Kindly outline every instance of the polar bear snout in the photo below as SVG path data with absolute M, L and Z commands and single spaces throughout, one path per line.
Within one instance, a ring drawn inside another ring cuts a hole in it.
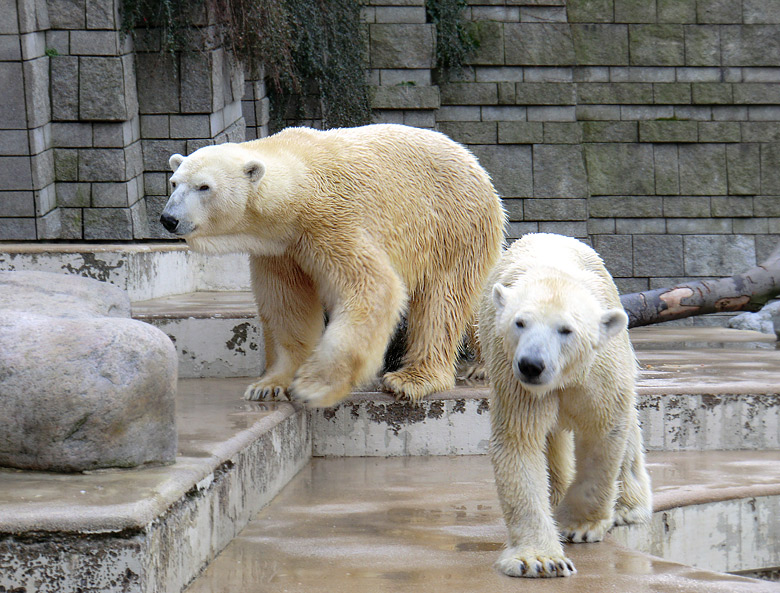
M 179 224 L 179 220 L 174 217 L 167 214 L 163 213 L 160 218 L 160 222 L 167 231 L 174 234 Z
M 517 369 L 520 373 L 520 377 L 518 377 L 521 381 L 533 384 L 537 384 L 541 382 L 541 376 L 546 367 L 544 361 L 538 357 L 522 357 L 517 362 Z

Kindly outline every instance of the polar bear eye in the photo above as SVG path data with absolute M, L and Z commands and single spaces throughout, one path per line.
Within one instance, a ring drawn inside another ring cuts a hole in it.
M 207 191 L 210 189 L 209 185 L 205 184 L 203 184 L 198 188 L 200 192 L 201 191 Z
M 561 327 L 558 331 L 560 335 L 565 336 L 567 336 L 573 333 L 572 329 L 568 327 Z
M 515 322 L 516 327 L 521 329 L 525 327 L 525 322 L 521 319 L 517 319 Z
M 171 181 L 171 187 L 175 189 L 176 188 L 177 184 L 175 181 Z

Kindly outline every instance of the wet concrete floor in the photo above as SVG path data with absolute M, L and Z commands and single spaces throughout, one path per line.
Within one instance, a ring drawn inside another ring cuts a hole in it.
M 611 543 L 567 545 L 567 550 L 579 572 L 567 579 L 511 579 L 491 568 L 504 542 L 505 533 L 488 457 L 482 456 L 368 459 L 364 458 L 314 459 L 249 525 L 197 579 L 186 593 L 335 592 L 418 593 L 554 591 L 599 593 L 608 591 L 638 593 L 651 592 L 780 592 L 780 585 L 695 569 L 627 550 Z M 651 454 L 650 467 L 656 492 L 667 492 L 700 479 L 709 479 L 712 491 L 735 480 L 744 485 L 754 479 L 775 483 L 775 489 L 780 495 L 780 459 L 777 452 Z M 737 478 L 731 471 L 748 457 L 753 461 L 751 477 L 747 469 Z

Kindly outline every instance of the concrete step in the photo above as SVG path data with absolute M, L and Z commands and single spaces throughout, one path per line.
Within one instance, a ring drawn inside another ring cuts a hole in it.
M 617 537 L 603 543 L 565 546 L 579 573 L 566 579 L 511 579 L 492 568 L 507 536 L 495 490 L 491 465 L 487 456 L 315 459 L 279 494 L 190 586 L 186 593 L 247 593 L 259 591 L 312 592 L 390 592 L 399 593 L 557 591 L 591 593 L 595 591 L 709 593 L 777 593 L 780 585 L 714 572 L 755 567 L 753 560 L 775 567 L 780 560 L 780 458 L 777 453 L 709 452 L 705 453 L 653 453 L 648 457 L 655 490 L 661 501 L 675 495 L 677 505 L 701 507 L 695 500 L 687 500 L 687 485 L 708 490 L 712 500 L 737 481 L 743 490 L 742 514 L 733 517 L 731 508 L 711 503 L 709 515 L 701 522 L 677 523 L 666 510 L 657 512 L 662 529 L 679 530 L 677 541 L 664 549 L 672 554 L 663 559 L 619 546 Z M 683 540 L 706 565 L 684 566 L 692 554 L 680 555 Z M 744 545 L 746 540 L 760 545 L 760 550 Z M 738 467 L 738 479 L 731 474 Z
M 175 345 L 179 358 L 179 376 L 183 378 L 216 377 L 258 377 L 264 369 L 264 351 L 262 333 L 257 317 L 257 311 L 252 294 L 247 291 L 202 291 L 132 302 L 133 317 L 156 326 L 169 336 Z
M 78 275 L 112 283 L 127 291 L 132 301 L 144 300 L 201 290 L 229 291 L 234 290 L 247 290 L 250 284 L 247 255 L 203 255 L 192 252 L 183 242 L 153 242 L 139 244 L 3 243 L 0 247 L 0 271 L 27 270 Z

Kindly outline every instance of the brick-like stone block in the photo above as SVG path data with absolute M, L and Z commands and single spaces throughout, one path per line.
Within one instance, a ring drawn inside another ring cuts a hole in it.
M 83 239 L 83 209 L 79 208 L 58 208 L 60 215 L 60 239 L 80 240 Z
M 741 3 L 730 1 L 732 0 L 697 0 L 697 18 L 699 23 L 719 23 L 726 24 L 742 22 L 742 16 Z
M 655 144 L 653 147 L 653 153 L 655 169 L 655 193 L 658 195 L 675 195 L 680 194 L 678 145 L 674 144 Z
M 128 208 L 87 208 L 83 210 L 84 224 L 84 240 L 130 240 L 134 239 L 131 213 Z
M 740 142 L 741 138 L 741 130 L 739 122 L 698 122 L 699 141 L 706 143 L 729 142 Z
M 441 101 L 441 105 L 493 105 L 497 104 L 498 95 L 496 83 L 450 83 L 440 85 Z
M 59 208 L 58 208 L 37 219 L 37 238 L 40 240 L 47 240 L 60 239 L 62 235 L 61 213 Z
M 105 57 L 81 57 L 79 64 L 79 115 L 81 120 L 126 120 L 129 116 L 125 96 L 123 64 L 121 58 Z
M 656 0 L 657 21 L 660 23 L 696 23 L 696 0 Z
M 563 122 L 547 121 L 544 124 L 544 142 L 550 144 L 581 144 L 583 136 L 582 131 L 582 126 L 580 122 L 570 121 Z
M 620 23 L 655 23 L 657 18 L 656 15 L 656 0 L 615 0 L 614 7 L 615 22 Z
M 524 219 L 527 221 L 579 221 L 587 219 L 587 201 L 583 199 L 547 198 L 532 198 L 524 200 Z
M 27 130 L 6 130 L 0 129 L 0 156 L 26 156 L 30 154 L 30 148 Z
M 736 25 L 722 25 L 721 30 L 722 56 L 723 66 L 736 66 L 757 67 L 766 66 L 775 67 L 779 64 L 777 57 L 780 53 L 780 25 L 752 25 L 748 26 Z M 723 0 L 730 3 L 729 0 Z
M 498 121 L 498 131 L 499 143 L 504 144 L 532 144 L 544 142 L 543 122 L 520 122 L 514 121 L 510 122 Z
M 633 273 L 633 238 L 629 235 L 598 235 L 593 238 L 593 246 L 602 258 L 608 270 L 612 276 L 625 277 L 630 277 Z
M 760 193 L 760 147 L 756 144 L 731 144 L 726 147 L 728 182 L 728 193 L 732 195 L 754 195 Z
M 25 241 L 37 239 L 36 232 L 35 218 L 0 218 L 0 240 L 9 241 Z
M 74 31 L 70 33 L 70 52 L 72 55 L 95 56 L 117 56 L 120 52 L 120 33 L 117 31 L 98 31 L 90 30 L 88 31 Z
M 468 24 L 468 31 L 477 42 L 478 46 L 474 53 L 468 60 L 468 64 L 479 65 L 499 65 L 505 63 L 504 48 L 505 44 L 504 39 L 504 24 L 499 22 L 483 21 L 473 22 Z
M 136 239 L 142 239 L 146 238 L 150 235 L 149 218 L 146 208 L 146 200 L 141 199 L 131 206 L 130 211 L 134 237 Z
M 55 179 L 54 166 L 54 157 L 53 150 L 49 149 L 31 157 L 30 161 L 33 189 L 37 190 L 41 190 L 54 183 Z M 53 198 L 53 186 L 52 188 L 52 200 Z
M 370 60 L 372 68 L 432 68 L 435 61 L 435 33 L 433 24 L 373 24 L 369 26 Z
M 762 144 L 760 149 L 761 155 L 761 194 L 780 196 L 780 167 L 777 166 L 780 161 L 780 143 L 770 143 Z
M 91 206 L 99 208 L 107 207 L 116 208 L 128 207 L 128 202 L 127 183 L 113 182 L 115 183 L 92 183 Z
M 728 218 L 708 218 L 682 218 L 678 219 L 672 218 L 667 219 L 666 224 L 667 232 L 671 234 L 689 235 L 704 234 L 733 234 L 733 228 L 732 219 Z
M 532 157 L 532 150 L 530 146 L 524 145 L 476 145 L 470 148 L 482 165 L 490 174 L 498 193 L 504 197 L 529 197 L 533 195 Z
M 705 196 L 668 196 L 663 198 L 663 208 L 664 216 L 668 218 L 688 218 L 707 217 L 711 216 L 710 198 Z
M 588 181 L 581 145 L 534 145 L 533 150 L 533 165 L 534 197 L 562 197 L 569 198 L 588 197 Z
M 579 83 L 576 88 L 579 103 L 602 104 L 653 104 L 653 84 L 649 83 Z
M 697 142 L 698 138 L 698 129 L 697 122 L 693 121 L 641 121 L 639 124 L 639 136 L 641 142 Z
M 701 276 L 711 276 L 720 277 L 729 276 L 740 273 L 754 266 L 756 262 L 755 243 L 753 237 L 737 236 L 702 235 L 704 236 L 685 236 L 684 241 L 684 252 L 685 274 L 692 277 Z
M 79 157 L 79 151 L 76 149 L 54 149 L 54 157 L 55 181 L 72 182 L 78 181 Z
M 569 62 L 579 65 L 593 65 L 620 66 L 629 64 L 629 44 L 628 29 L 627 25 L 605 24 L 577 24 L 571 26 L 571 33 L 576 61 Z
M 31 158 L 26 156 L 0 156 L 0 187 L 4 190 L 29 190 L 33 189 L 33 181 L 31 165 Z
M 710 199 L 712 216 L 717 217 L 750 217 L 754 216 L 754 198 L 750 196 L 715 196 Z M 780 205 L 780 200 L 776 202 Z M 780 206 L 777 211 L 780 212 Z
M 70 148 L 91 147 L 93 140 L 92 124 L 80 122 L 53 122 L 51 128 L 52 144 L 58 148 Z
M 56 187 L 57 204 L 61 207 L 76 208 L 89 207 L 91 203 L 91 184 L 87 183 L 75 183 L 57 182 Z
M 504 198 L 502 202 L 509 221 L 524 221 L 523 208 L 524 199 L 508 198 Z
M 4 191 L 0 190 L 0 218 L 9 217 L 30 217 L 35 215 L 35 206 L 34 195 L 32 191 Z
M 570 25 L 561 23 L 506 23 L 504 27 L 505 39 L 505 60 L 508 65 L 527 65 L 550 66 L 558 65 L 569 66 L 574 63 L 575 58 Z
M 118 0 L 86 0 L 86 24 L 88 29 L 106 29 L 111 30 L 118 29 L 121 24 L 120 11 L 120 6 L 121 2 Z
M 629 39 L 630 61 L 631 65 L 674 66 L 685 64 L 684 30 L 682 25 L 668 24 L 655 24 L 651 25 L 629 25 Z
M 592 196 L 589 200 L 589 213 L 591 217 L 600 218 L 659 218 L 663 216 L 663 198 L 656 196 Z
M 395 86 L 381 86 L 372 88 L 372 107 L 379 109 L 435 109 L 439 107 L 441 99 L 438 86 L 421 86 L 397 85 Z
M 680 172 L 680 192 L 685 195 L 727 195 L 726 148 L 724 144 L 694 144 L 679 146 Z
M 566 5 L 569 21 L 573 23 L 608 23 L 613 21 L 614 17 L 614 0 L 567 0 Z
M 650 277 L 665 276 L 680 276 L 684 274 L 683 255 L 683 242 L 682 237 L 674 235 L 633 235 L 633 258 L 634 266 L 633 275 Z
M 576 106 L 576 116 L 578 121 L 617 121 L 621 119 L 621 107 L 618 105 L 607 105 L 585 104 Z
M 157 171 L 169 171 L 168 160 L 173 153 L 187 154 L 186 145 L 185 141 L 181 140 L 142 140 L 143 162 L 144 171 L 148 172 Z
M 754 211 L 754 215 L 759 216 L 780 217 L 780 199 L 776 196 L 757 196 L 753 199 Z
M 167 114 L 179 112 L 179 80 L 176 56 L 167 53 L 139 53 L 135 55 L 136 64 L 139 108 L 141 114 L 146 114 L 162 113 Z M 192 75 L 191 71 L 183 67 L 182 71 Z M 211 94 L 210 82 L 206 88 L 209 95 Z M 186 92 L 182 83 L 182 93 Z M 205 111 L 210 111 L 210 99 L 209 106 Z M 188 57 L 191 52 L 184 52 Z
M 711 25 L 685 25 L 684 30 L 685 56 L 685 64 L 688 66 L 721 66 L 721 50 L 720 27 Z
M 653 85 L 653 93 L 654 103 L 659 104 L 686 104 L 691 102 L 691 85 L 687 83 L 657 83 Z
M 743 20 L 745 24 L 777 24 L 780 20 L 778 16 L 778 10 L 780 7 L 777 0 L 743 0 L 742 4 L 743 14 Z
M 740 126 L 742 135 L 742 140 L 746 142 L 780 142 L 780 122 L 740 122 Z
M 180 57 L 181 61 L 181 111 L 185 113 L 210 113 L 214 109 L 212 88 L 213 84 L 212 70 L 214 66 L 208 52 L 183 52 Z M 146 100 L 142 100 L 139 93 L 139 103 L 142 107 L 142 113 L 175 113 L 179 108 L 165 110 L 162 105 L 153 107 L 153 111 L 145 108 Z M 172 69 L 176 66 L 171 62 L 165 69 Z M 171 87 L 176 83 L 175 79 L 168 83 Z M 165 76 L 165 72 L 161 72 L 156 76 Z
M 530 83 L 520 82 L 515 84 L 515 101 L 517 104 L 538 105 L 572 105 L 576 103 L 574 83 Z
M 593 143 L 622 142 L 638 142 L 638 122 L 622 121 L 586 121 L 582 122 L 583 134 L 583 141 Z
M 739 104 L 770 104 L 775 105 L 780 103 L 780 85 L 773 83 L 744 83 L 742 84 L 734 85 L 734 103 Z
M 49 57 L 44 57 L 23 62 L 24 80 L 24 99 L 27 106 L 27 127 L 36 128 L 51 122 L 51 98 L 49 92 Z
M 79 151 L 78 172 L 78 181 L 98 182 L 103 181 L 126 181 L 125 160 L 125 151 L 121 149 L 82 149 Z
M 126 145 L 125 136 L 125 126 L 131 122 L 113 123 L 96 123 L 92 123 L 93 137 L 93 146 L 107 148 L 119 148 Z
M 653 150 L 651 145 L 637 144 L 590 144 L 585 146 L 585 153 L 591 194 L 602 195 L 650 195 L 654 193 L 653 158 Z
M 463 144 L 495 144 L 497 141 L 497 122 L 439 122 L 438 127 L 439 130 L 456 141 Z
M 51 28 L 56 29 L 86 29 L 86 8 L 84 0 L 47 0 L 47 10 Z
M 483 121 L 499 122 L 504 121 L 527 121 L 527 109 L 523 106 L 484 106 L 480 108 L 482 122 Z
M 583 239 L 587 238 L 587 221 L 542 221 L 538 223 L 539 227 L 539 232 L 558 234 Z
M 50 58 L 52 119 L 64 121 L 79 119 L 79 59 L 75 57 L 64 56 Z
M 170 115 L 170 138 L 210 138 L 210 121 L 208 115 L 174 115 Z
M 692 83 L 692 99 L 694 104 L 731 104 L 733 101 L 733 95 L 732 90 L 734 85 L 727 83 Z

